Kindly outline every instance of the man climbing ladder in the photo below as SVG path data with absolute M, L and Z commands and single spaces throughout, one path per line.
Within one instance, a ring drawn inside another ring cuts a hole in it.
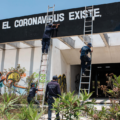
M 93 6 L 87 6 L 89 7 L 85 7 L 86 13 L 87 14 L 85 18 L 84 19 L 84 26 L 83 37 L 83 41 L 85 45 L 86 43 L 86 46 L 83 46 L 81 50 L 80 49 L 81 57 L 80 55 L 81 63 L 81 68 L 82 68 L 81 70 L 80 77 L 79 90 L 78 97 L 80 97 L 80 92 L 84 90 L 86 90 L 86 91 L 89 95 L 90 91 L 91 78 L 92 64 L 91 66 L 92 53 L 89 58 L 88 55 L 89 51 L 90 53 L 94 51 L 92 50 L 91 49 L 93 41 L 93 21 L 95 20 L 94 17 L 94 13 Z
M 48 54 L 48 49 L 50 44 L 50 40 L 52 31 L 53 30 L 58 28 L 59 27 L 57 26 L 61 24 L 55 24 L 48 23 L 48 24 L 45 29 L 43 36 L 42 43 L 42 53 L 46 52 L 44 53 Z M 55 28 L 53 27 L 56 26 Z M 45 52 L 45 50 L 46 50 L 46 51 Z
M 55 4 L 53 7 L 49 7 L 48 5 L 48 9 L 45 22 L 45 26 L 42 42 L 42 51 L 40 63 L 39 77 L 38 84 L 39 88 L 40 88 L 44 91 L 40 92 L 41 97 L 42 95 L 42 100 L 40 100 L 42 104 L 42 111 L 44 107 L 48 107 L 43 103 L 45 102 L 44 98 L 45 100 L 45 92 L 47 81 L 50 80 L 50 76 L 51 60 L 51 46 L 49 46 L 50 44 L 50 42 L 52 34 L 52 30 L 57 29 L 58 29 L 59 24 L 53 24 L 54 20 L 54 10 Z M 49 10 L 51 9 L 53 9 L 51 13 Z M 39 80 L 43 80 L 44 82 L 39 81 Z M 52 16 L 52 20 L 51 19 Z M 48 49 L 49 47 L 49 51 Z M 45 55 L 44 53 L 45 51 Z M 51 14 L 52 12 L 52 15 Z
M 82 71 L 82 76 L 86 76 L 85 71 L 85 69 L 88 70 L 91 64 L 91 58 L 88 57 L 88 52 L 93 52 L 93 50 L 89 49 L 93 46 L 92 45 L 91 43 L 88 43 L 87 46 L 82 47 L 80 51 L 81 55 L 80 57 L 81 61 Z M 87 65 L 86 63 L 87 61 Z

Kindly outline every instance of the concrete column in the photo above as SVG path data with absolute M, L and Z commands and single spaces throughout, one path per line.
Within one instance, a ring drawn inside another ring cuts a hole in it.
M 3 71 L 4 70 L 4 66 L 5 54 L 5 49 L 3 49 L 2 51 L 2 55 L 1 66 L 0 70 L 1 69 L 0 71 Z
M 4 70 L 4 66 L 5 56 L 5 49 L 2 49 L 2 53 L 1 66 L 0 71 L 2 72 Z M 1 93 L 1 89 L 3 88 L 0 88 L 0 95 Z
M 15 68 L 17 68 L 17 65 L 18 65 L 18 60 L 19 60 L 19 48 L 16 49 Z M 17 89 L 14 87 L 13 93 L 15 94 L 15 90 Z M 12 84 L 11 88 L 14 85 Z M 11 92 L 11 91 L 10 92 Z M 11 93 L 10 93 L 11 94 Z
M 67 67 L 66 72 L 67 70 L 66 78 L 67 88 L 67 92 L 71 91 L 71 74 L 70 76 L 71 72 L 71 69 L 70 64 L 67 64 Z
M 30 68 L 29 75 L 32 75 L 33 71 L 33 67 L 34 59 L 34 54 L 35 48 L 32 48 L 31 51 L 31 55 L 30 64 Z
M 17 48 L 16 51 L 16 56 L 15 65 L 15 69 L 17 67 L 19 58 L 19 48 Z
M 54 65 L 52 58 L 53 60 L 52 52 L 53 54 L 53 45 L 52 47 L 53 40 L 51 38 L 51 41 L 48 54 L 49 54 L 49 59 L 48 57 L 49 60 L 48 65 L 47 76 L 47 80 L 52 80 L 53 72 L 52 74 L 53 68 L 52 69 L 53 63 Z

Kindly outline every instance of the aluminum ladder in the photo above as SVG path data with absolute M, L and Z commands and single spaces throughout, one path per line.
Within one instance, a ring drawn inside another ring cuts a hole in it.
M 83 33 L 84 33 L 83 37 L 83 41 L 87 46 L 87 43 L 91 43 L 92 45 L 93 40 L 92 35 L 93 37 L 93 23 L 94 19 L 93 12 L 93 6 L 89 6 L 91 7 L 85 7 L 86 14 L 87 14 L 84 19 L 84 29 Z M 89 70 L 85 70 L 85 72 L 89 72 L 85 75 L 87 76 L 82 76 L 82 66 L 81 68 L 80 79 L 79 88 L 79 92 L 78 97 L 80 97 L 80 92 L 84 90 L 86 90 L 86 91 L 89 95 L 90 91 L 91 77 L 92 66 L 90 64 L 90 69 Z M 92 53 L 90 53 L 90 57 L 92 61 Z M 90 34 L 90 36 L 86 35 L 89 34 Z
M 48 54 L 43 54 L 41 51 L 41 58 L 40 65 L 39 76 L 38 83 L 39 89 L 43 89 L 42 93 L 41 90 L 39 95 L 42 95 L 42 100 L 40 100 L 40 103 L 42 103 L 42 111 L 44 106 L 45 107 L 46 107 L 44 103 L 45 103 L 45 93 L 47 82 L 47 80 L 50 78 L 47 78 L 48 72 L 49 72 L 48 69 L 49 64 L 50 60 L 50 55 L 51 51 L 50 53 L 51 48 L 51 42 L 49 48 L 48 50 Z M 53 7 L 49 7 L 48 5 L 48 7 L 45 23 L 45 27 L 46 29 L 47 24 L 50 23 L 50 16 L 52 16 L 51 24 L 53 24 L 54 20 L 54 12 L 55 4 Z M 50 9 L 54 9 L 52 11 L 52 15 L 49 15 Z M 50 37 L 50 43 L 51 41 L 51 39 Z M 45 28 L 44 30 L 45 32 Z

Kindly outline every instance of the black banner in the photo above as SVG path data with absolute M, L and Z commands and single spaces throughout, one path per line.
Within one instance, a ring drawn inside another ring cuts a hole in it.
M 44 31 L 45 23 L 46 13 L 42 13 L 44 14 L 38 14 L 20 17 L 18 17 L 10 19 L 1 20 L 0 23 L 0 43 L 6 42 L 19 41 L 35 39 L 41 39 Z M 57 31 L 57 37 L 67 36 L 78 35 L 83 35 L 84 21 L 85 16 L 87 19 L 88 15 L 88 11 L 85 11 L 85 8 L 76 8 L 74 9 L 64 10 L 60 11 L 56 11 L 54 17 L 54 24 L 59 23 L 60 23 L 59 29 Z M 120 29 L 120 2 L 116 3 L 108 4 L 94 6 L 94 14 L 95 20 L 93 23 L 93 32 L 96 33 L 106 32 L 119 31 Z M 50 14 L 49 18 L 52 19 L 52 17 Z M 54 36 L 56 37 L 56 33 Z

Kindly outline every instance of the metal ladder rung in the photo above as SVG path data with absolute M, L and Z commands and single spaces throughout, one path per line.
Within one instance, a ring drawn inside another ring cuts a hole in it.
M 53 7 L 48 7 L 51 8 L 55 8 Z
M 88 89 L 80 89 L 83 90 L 90 90 Z
M 87 32 L 91 32 L 93 30 L 87 30 L 89 31 L 84 31 Z
M 91 21 L 84 21 L 87 22 L 93 22 Z
M 87 71 L 91 71 L 89 70 L 84 70 Z
M 89 84 L 89 82 L 81 82 L 81 84 Z
M 91 27 L 91 25 L 89 26 L 84 26 L 87 27 Z
M 42 55 L 48 55 L 48 53 L 46 54 L 47 53 L 42 53 Z
M 43 71 L 42 72 L 45 72 L 43 73 L 42 74 L 48 73 Z M 41 74 L 41 70 L 40 72 Z
M 41 72 L 43 74 L 47 74 L 48 73 L 48 69 L 49 65 L 48 67 L 49 61 L 49 54 L 50 56 L 49 51 L 46 55 L 45 53 L 41 54 L 41 61 L 39 73 L 39 79 L 43 77 L 45 78 L 45 81 L 41 82 L 43 81 L 39 82 L 41 81 L 38 81 L 39 85 L 42 84 L 44 85 L 44 87 L 42 86 L 38 89 L 43 89 L 41 96 L 42 95 L 43 95 L 42 100 L 41 99 L 42 103 L 41 107 L 42 105 L 42 111 L 44 106 L 45 108 L 44 102 L 45 96 L 45 92 L 47 81 L 47 76 L 40 76 Z M 45 27 L 46 29 L 47 23 L 50 19 L 49 16 L 49 12 L 52 12 L 52 16 L 54 16 L 54 12 L 55 4 L 53 7 L 49 7 L 48 5 L 47 15 L 47 19 L 45 21 Z M 44 63 L 42 66 L 42 62 L 46 62 L 47 60 L 47 63 Z M 52 11 L 48 9 L 53 8 L 53 10 Z M 53 21 L 54 21 L 52 18 L 52 23 L 53 25 Z M 44 68 L 41 67 L 45 66 L 45 71 Z M 45 33 L 45 29 L 44 30 Z M 44 65 L 45 64 L 47 65 Z
M 48 70 L 47 69 L 45 70 L 40 70 L 40 72 L 44 72 Z
M 41 73 L 42 72 L 47 73 L 45 72 L 46 70 L 42 71 L 39 72 Z
M 89 76 L 80 76 L 83 77 L 91 77 Z
M 87 90 L 88 94 L 90 93 L 90 88 L 91 78 L 91 74 L 92 68 L 91 70 L 91 66 L 90 64 L 90 69 L 85 69 L 85 73 L 87 71 L 89 71 L 89 75 L 85 76 L 82 75 L 82 69 L 81 67 L 80 79 L 79 88 L 79 92 L 78 96 L 80 96 L 81 89 L 82 90 Z M 93 17 L 93 11 L 92 11 L 92 15 L 90 15 L 86 18 L 84 18 L 84 37 L 83 35 L 84 43 L 85 43 L 89 42 L 88 40 L 84 38 L 85 35 L 90 33 L 92 37 L 93 33 L 93 20 L 94 22 Z M 93 10 L 94 7 L 93 6 L 92 6 L 85 7 L 85 11 L 86 10 L 92 9 Z M 81 80 L 85 78 L 88 79 L 88 82 L 83 82 L 85 81 Z M 92 38 L 90 38 L 90 42 L 91 44 L 92 42 Z M 83 86 L 86 85 L 88 86 L 84 89 Z M 92 58 L 92 53 L 91 55 L 91 60 Z M 91 13 L 90 11 L 89 13 Z
M 47 71 L 47 69 L 45 70 L 41 70 L 40 73 L 42 71 L 43 72 Z
M 45 95 L 43 94 L 38 94 L 40 95 Z M 42 97 L 43 97 L 44 96 L 42 96 Z
M 49 60 L 47 59 L 42 59 L 45 60 Z
M 46 81 L 46 76 L 45 78 L 44 76 L 45 79 Z M 41 77 L 40 78 L 44 78 L 43 77 Z
M 86 7 L 86 9 L 88 9 L 92 8 L 93 10 L 93 7 Z

